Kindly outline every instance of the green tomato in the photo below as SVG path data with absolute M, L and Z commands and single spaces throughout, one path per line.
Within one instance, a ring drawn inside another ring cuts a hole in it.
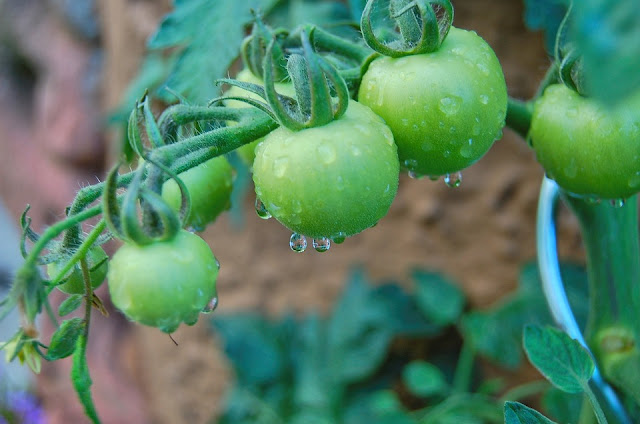
M 104 281 L 106 277 L 108 268 L 108 256 L 100 246 L 92 246 L 88 251 L 86 257 L 87 263 L 90 271 L 91 285 L 94 290 L 100 286 Z M 83 274 L 79 263 L 76 263 L 73 268 L 69 271 L 63 279 L 64 283 L 56 286 L 60 291 L 69 294 L 84 294 L 84 283 Z M 55 262 L 47 265 L 47 273 L 50 278 L 55 278 L 67 262 Z
M 233 170 L 226 158 L 221 156 L 212 159 L 198 166 L 179 174 L 180 178 L 186 186 L 191 198 L 191 207 L 190 212 L 185 221 L 185 226 L 192 227 L 198 230 L 202 230 L 222 212 L 230 208 L 230 199 L 232 188 Z M 181 203 L 181 194 L 178 184 L 171 178 L 164 183 L 162 191 L 162 197 L 174 210 L 179 211 Z
M 623 199 L 640 191 L 640 95 L 636 95 L 614 108 L 603 105 L 592 99 L 586 98 L 563 85 L 552 85 L 547 88 L 542 96 L 535 102 L 529 136 L 538 160 L 544 168 L 548 176 L 553 179 L 564 189 L 573 194 L 589 197 L 611 199 Z
M 113 256 L 108 274 L 108 284 L 112 302 L 128 319 L 146 325 L 156 327 L 167 333 L 175 331 L 182 322 L 191 325 L 195 324 L 199 315 L 216 296 L 216 281 L 218 273 L 217 261 L 206 242 L 196 235 L 182 229 L 175 237 L 169 240 L 141 246 L 131 243 L 125 243 Z
M 265 138 L 260 138 L 252 142 L 239 147 L 236 151 L 241 159 L 248 165 L 251 166 L 255 158 L 255 147 Z M 233 86 L 225 93 L 225 96 L 242 97 L 252 98 L 250 99 L 265 101 L 255 94 L 237 87 Z M 244 69 L 235 77 L 239 81 L 262 85 L 265 83 L 248 69 Z M 278 93 L 289 96 L 295 96 L 295 90 L 290 82 L 285 83 L 275 83 L 275 88 Z M 232 108 L 251 107 L 250 105 L 242 101 L 228 100 L 225 105 Z M 234 123 L 229 123 L 233 125 Z
M 383 57 L 373 61 L 362 79 L 358 100 L 383 118 L 392 130 L 397 147 L 400 161 L 408 170 L 420 175 L 438 176 L 459 171 L 471 165 L 487 152 L 495 140 L 501 137 L 507 109 L 507 94 L 504 76 L 498 60 L 489 45 L 475 33 L 452 27 L 448 35 L 438 50 L 432 53 L 395 58 Z
M 281 127 L 271 132 L 257 148 L 253 177 L 257 196 L 263 203 L 270 214 L 294 232 L 315 238 L 343 238 L 357 233 L 376 224 L 387 212 L 397 192 L 399 167 L 396 148 L 391 131 L 369 108 L 351 100 L 346 113 L 338 119 L 320 127 L 305 129 L 297 132 Z

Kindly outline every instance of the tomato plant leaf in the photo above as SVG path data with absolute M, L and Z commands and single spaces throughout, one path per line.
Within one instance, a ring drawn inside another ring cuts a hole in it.
M 149 49 L 156 50 L 178 47 L 182 50 L 165 84 L 169 88 L 179 93 L 194 103 L 202 104 L 218 94 L 218 87 L 214 86 L 214 81 L 225 76 L 228 68 L 237 55 L 244 36 L 244 28 L 251 20 L 251 9 L 261 10 L 266 13 L 274 6 L 277 0 L 215 0 L 174 0 L 174 10 L 163 19 L 157 31 L 148 42 Z
M 58 313 L 61 317 L 69 314 L 76 310 L 82 303 L 83 295 L 79 294 L 73 294 L 68 297 L 62 302 L 58 308 Z
M 90 390 L 92 383 L 86 359 L 86 347 L 87 337 L 83 334 L 78 337 L 75 351 L 73 357 L 71 373 L 72 382 L 80 400 L 84 407 L 86 416 L 95 424 L 100 423 L 92 398 Z
M 529 325 L 525 327 L 523 338 L 525 351 L 530 361 L 554 386 L 568 393 L 581 393 L 594 371 L 594 364 L 590 355 L 582 345 L 562 331 L 553 328 Z
M 575 423 L 579 422 L 583 402 L 585 398 L 583 394 L 577 394 L 567 393 L 552 386 L 543 394 L 541 401 L 542 408 L 550 416 L 560 423 Z
M 526 324 L 536 324 L 543 325 L 553 323 L 542 290 L 537 265 L 531 262 L 522 268 L 519 278 L 519 285 L 517 290 L 486 311 L 473 311 L 465 315 L 461 321 L 461 326 L 466 340 L 470 341 L 478 353 L 510 369 L 518 367 L 522 359 L 522 330 Z M 588 296 L 586 290 L 586 273 L 583 267 L 570 264 L 561 264 L 561 272 L 570 303 L 579 323 L 584 326 L 588 312 Z
M 431 321 L 440 325 L 446 325 L 455 323 L 462 313 L 465 303 L 465 298 L 463 293 L 457 285 L 441 275 L 424 271 L 414 271 L 412 275 L 416 285 L 415 296 L 417 304 L 423 314 Z
M 504 407 L 505 424 L 556 424 L 537 411 L 518 402 L 506 401 Z
M 78 339 L 86 327 L 83 318 L 73 318 L 64 321 L 52 336 L 47 355 L 47 360 L 55 360 L 67 357 L 75 351 Z
M 542 30 L 544 35 L 546 51 L 553 54 L 555 48 L 556 34 L 560 24 L 567 11 L 569 2 L 568 0 L 524 0 L 525 7 L 524 20 L 528 28 L 532 30 Z
M 402 375 L 404 383 L 408 390 L 416 396 L 425 397 L 436 395 L 444 395 L 449 391 L 449 386 L 442 371 L 434 365 L 424 361 L 416 360 L 404 367 Z
M 386 350 L 393 336 L 393 332 L 388 324 L 388 316 L 385 309 L 371 302 L 371 287 L 366 281 L 363 271 L 357 271 L 352 275 L 345 291 L 335 307 L 328 323 L 327 341 L 330 347 L 329 356 L 329 366 L 335 381 L 343 383 L 354 382 L 368 375 L 382 363 L 386 354 Z
M 572 26 L 573 32 L 578 48 L 582 55 L 587 91 L 595 97 L 610 104 L 614 103 L 640 91 L 640 72 L 638 72 L 638 57 L 640 57 L 640 11 L 637 0 L 583 0 L 574 4 L 575 18 Z
M 244 385 L 252 386 L 276 381 L 281 375 L 283 371 L 284 351 L 274 326 L 262 317 L 254 314 L 239 314 L 230 316 L 218 316 L 212 322 L 218 331 L 224 343 L 225 352 L 233 364 L 239 381 Z

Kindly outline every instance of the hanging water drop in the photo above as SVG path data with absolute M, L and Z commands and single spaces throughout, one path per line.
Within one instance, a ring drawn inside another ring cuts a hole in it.
M 450 174 L 446 174 L 444 178 L 444 182 L 448 187 L 455 188 L 460 186 L 462 181 L 462 174 L 459 170 L 457 173 Z
M 312 243 L 315 250 L 319 252 L 325 252 L 329 250 L 331 245 L 331 240 L 328 238 L 324 237 L 316 239 L 314 238 Z
M 346 238 L 346 233 L 342 232 L 338 232 L 336 235 L 332 236 L 332 241 L 336 244 L 340 244 L 344 242 Z
M 220 264 L 219 260 L 216 258 L 215 260 L 217 269 L 220 270 L 221 265 Z
M 305 251 L 307 247 L 307 241 L 305 236 L 294 232 L 291 236 L 290 238 L 290 242 L 289 244 L 292 251 L 300 253 Z
M 594 205 L 599 204 L 601 203 L 601 199 L 599 197 L 595 196 L 586 196 L 585 199 L 586 203 L 589 204 Z
M 218 298 L 216 294 L 205 306 L 202 310 L 202 314 L 203 313 L 207 314 L 212 312 L 217 308 L 218 304 Z
M 417 179 L 421 178 L 421 175 L 415 171 L 411 170 L 409 170 L 408 173 L 409 178 L 413 179 Z
M 256 214 L 261 218 L 266 220 L 267 219 L 271 218 L 272 216 L 262 201 L 258 198 L 256 198 L 255 202 L 255 206 Z
M 610 200 L 610 204 L 615 208 L 619 208 L 625 205 L 625 200 L 627 199 L 621 198 L 617 199 L 612 199 Z
M 434 181 L 438 181 L 440 177 L 440 176 L 435 175 L 432 175 L 428 176 L 429 180 Z

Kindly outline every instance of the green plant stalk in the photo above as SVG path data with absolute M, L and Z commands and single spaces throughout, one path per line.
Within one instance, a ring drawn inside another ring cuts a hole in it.
M 638 350 L 638 343 L 640 339 L 640 321 L 637 314 L 640 309 L 640 249 L 638 229 L 638 195 L 631 196 L 622 207 L 614 207 L 608 201 L 597 204 L 591 204 L 584 200 L 564 194 L 564 199 L 578 219 L 581 229 L 586 256 L 589 285 L 590 313 L 585 338 L 597 361 L 601 365 L 604 377 L 612 382 L 628 395 L 637 398 L 637 383 L 640 379 L 640 370 Z M 615 370 L 628 369 L 622 376 Z
M 507 113 L 505 122 L 506 126 L 513 130 L 525 140 L 527 139 L 527 135 L 529 131 L 531 123 L 531 119 L 533 108 L 533 104 L 531 103 L 509 97 L 508 102 Z

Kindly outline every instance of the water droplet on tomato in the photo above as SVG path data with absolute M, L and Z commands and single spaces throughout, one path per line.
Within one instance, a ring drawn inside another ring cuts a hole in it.
M 307 241 L 305 236 L 294 232 L 291 236 L 290 239 L 290 247 L 292 251 L 300 253 L 305 251 L 307 247 Z
M 438 181 L 440 177 L 441 176 L 431 175 L 427 177 L 430 179 L 428 180 L 434 181 Z
M 610 204 L 615 208 L 619 208 L 625 205 L 626 199 L 622 198 L 618 198 L 620 199 L 612 199 L 610 200 Z
M 408 176 L 413 179 L 419 179 L 423 177 L 424 176 L 415 171 L 411 170 L 408 171 Z
M 287 170 L 289 163 L 289 159 L 285 157 L 282 157 L 275 159 L 273 163 L 273 171 L 275 176 L 279 178 L 282 178 L 285 174 Z
M 258 198 L 256 198 L 255 202 L 255 206 L 256 214 L 261 218 L 266 220 L 272 217 L 271 213 L 266 209 L 266 207 L 262 201 Z
M 433 147 L 431 143 L 427 141 L 421 144 L 421 149 L 426 152 L 431 151 Z
M 483 94 L 484 95 L 480 95 L 479 98 L 480 102 L 484 105 L 487 105 L 489 101 L 489 97 L 488 96 Z
M 445 150 L 443 153 L 443 155 L 446 159 L 447 158 L 450 156 L 451 152 L 449 150 Z
M 408 126 L 409 124 L 409 120 L 406 118 L 402 118 L 401 121 L 403 126 Z
M 467 142 L 460 150 L 460 154 L 462 157 L 469 158 L 473 155 L 473 139 L 469 138 Z
M 331 245 L 331 240 L 328 238 L 324 237 L 316 239 L 314 238 L 312 243 L 315 250 L 319 252 L 325 252 L 329 250 Z
M 361 151 L 357 146 L 353 145 L 351 147 L 351 153 L 355 156 L 360 156 L 362 152 Z
M 584 197 L 586 203 L 593 205 L 599 204 L 601 203 L 601 199 L 596 196 L 594 196 L 588 195 Z
M 218 297 L 214 296 L 205 306 L 202 310 L 202 314 L 203 313 L 207 314 L 212 312 L 217 308 L 218 304 Z
M 324 143 L 317 146 L 317 152 L 320 159 L 323 163 L 328 165 L 335 161 L 337 156 L 335 148 L 328 144 Z
M 335 244 L 340 244 L 344 242 L 346 238 L 346 233 L 344 232 L 338 232 L 337 234 L 331 237 L 331 238 Z
M 636 172 L 635 175 L 630 178 L 628 182 L 629 187 L 633 189 L 636 189 L 640 187 L 640 172 Z
M 458 112 L 460 107 L 461 99 L 455 96 L 449 96 L 441 99 L 439 104 L 439 108 L 444 114 L 448 115 L 452 115 Z
M 488 67 L 484 64 L 482 63 L 478 63 L 476 66 L 480 71 L 483 75 L 488 76 L 490 72 Z
M 221 266 L 219 261 L 217 258 L 215 259 L 216 267 L 219 271 L 221 267 Z
M 444 178 L 445 183 L 448 187 L 455 188 L 460 186 L 462 181 L 462 174 L 459 170 L 458 172 L 451 174 L 446 174 Z
M 340 191 L 344 190 L 345 186 L 343 177 L 339 175 L 338 175 L 336 179 L 336 189 Z
M 417 160 L 413 159 L 406 159 L 404 162 L 404 166 L 409 170 L 414 170 L 417 166 L 418 165 Z

